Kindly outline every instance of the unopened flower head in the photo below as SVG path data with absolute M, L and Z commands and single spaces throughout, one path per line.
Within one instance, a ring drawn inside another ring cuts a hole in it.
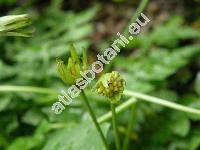
M 57 69 L 62 80 L 67 84 L 74 84 L 77 78 L 78 78 L 82 75 L 80 75 L 80 71 L 84 71 L 87 67 L 87 60 L 86 51 L 87 50 L 83 49 L 83 55 L 81 59 L 79 58 L 75 48 L 72 44 L 70 47 L 71 56 L 68 60 L 68 64 L 64 64 L 64 63 L 61 59 L 57 59 Z
M 103 75 L 99 80 L 96 85 L 96 90 L 98 93 L 99 94 L 107 97 L 112 101 L 110 102 L 115 103 L 119 101 L 124 90 L 125 84 L 125 80 L 121 77 L 119 73 L 115 71 L 111 72 L 113 73 L 108 73 Z
M 31 36 L 31 35 L 34 31 L 34 29 L 32 29 L 28 26 L 30 25 L 32 21 L 29 15 L 28 14 L 24 14 L 22 15 L 10 15 L 2 17 L 0 17 L 0 36 L 23 36 L 27 37 Z

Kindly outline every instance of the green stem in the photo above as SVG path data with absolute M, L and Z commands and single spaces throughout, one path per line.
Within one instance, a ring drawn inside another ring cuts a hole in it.
M 132 92 L 132 91 L 125 90 L 123 94 L 129 96 L 131 96 L 131 98 L 125 102 L 120 105 L 116 107 L 116 112 L 117 114 L 123 112 L 121 111 L 125 110 L 133 105 L 137 100 L 135 98 L 142 100 L 144 100 L 152 103 L 156 103 L 156 104 L 170 108 L 181 111 L 188 113 L 192 113 L 198 115 L 200 115 L 200 110 L 193 108 L 189 107 L 166 100 L 159 98 L 158 98 L 144 94 L 136 92 Z M 101 123 L 105 122 L 112 118 L 112 114 L 110 111 L 108 112 L 102 116 L 98 118 L 98 122 Z
M 123 145 L 123 150 L 128 150 L 129 146 L 129 141 L 132 129 L 134 123 L 135 113 L 135 105 L 133 105 L 131 109 L 130 119 L 128 124 L 128 128 L 126 134 L 126 135 Z
M 153 103 L 154 103 L 167 107 L 177 110 L 179 110 L 185 112 L 196 114 L 200 115 L 200 110 L 199 110 L 192 108 L 179 104 L 174 103 L 160 98 L 158 98 L 151 96 L 136 92 L 132 92 L 132 91 L 125 90 L 124 92 L 124 96 L 125 95 L 133 97 L 146 101 Z
M 138 18 L 145 8 L 147 6 L 148 0 L 142 0 L 136 10 L 132 18 L 131 19 L 129 24 L 134 23 L 136 20 Z M 124 35 L 128 35 L 128 28 L 126 28 L 124 32 Z
M 123 112 L 121 111 L 125 110 L 130 107 L 135 103 L 136 103 L 137 100 L 133 97 L 134 98 L 131 98 L 115 108 L 115 111 L 117 114 Z M 98 118 L 98 121 L 100 124 L 107 121 L 111 118 L 112 118 L 112 112 L 110 111 L 108 112 L 102 116 Z
M 200 110 L 193 108 L 188 107 L 183 105 L 174 103 L 175 102 L 170 102 L 170 101 L 158 98 L 144 94 L 136 92 L 128 91 L 130 90 L 125 90 L 124 93 L 124 95 L 130 96 L 134 98 L 139 98 L 142 100 L 148 101 L 149 102 L 154 103 L 167 107 L 182 111 L 195 114 L 199 114 L 200 116 Z M 0 85 L 0 92 L 27 92 L 34 93 L 47 94 L 51 94 L 56 95 L 60 93 L 56 91 L 48 88 L 35 87 L 29 86 L 22 86 L 4 85 Z M 136 101 L 133 99 L 131 100 L 129 100 L 120 105 L 116 108 L 116 112 L 119 113 L 132 105 Z M 104 122 L 112 117 L 112 116 L 111 112 L 109 112 L 107 113 L 98 119 L 98 120 L 100 123 Z
M 124 96 L 125 95 L 133 97 L 129 100 L 123 103 L 116 108 L 116 112 L 117 114 L 129 107 L 136 102 L 135 98 L 140 98 L 138 99 L 144 100 L 149 102 L 154 103 L 167 107 L 182 111 L 189 113 L 197 114 L 200 115 L 200 110 L 193 108 L 188 107 L 183 105 L 174 103 L 175 102 L 170 102 L 170 101 L 158 98 L 144 94 L 136 92 L 128 91 L 130 90 L 125 90 L 124 92 Z M 48 88 L 35 87 L 29 86 L 22 86 L 4 85 L 0 85 L 0 92 L 28 92 L 32 93 L 49 94 L 56 95 L 60 93 L 56 91 Z M 110 112 L 107 113 L 98 119 L 98 123 L 102 123 L 108 120 L 112 117 L 112 113 Z
M 95 115 L 91 107 L 85 94 L 83 90 L 82 93 L 81 92 L 84 101 L 89 113 L 96 128 L 99 134 L 106 149 L 109 150 L 109 148 L 106 140 L 100 127 L 99 123 L 98 123 Z
M 0 85 L 0 92 L 29 92 L 33 93 L 48 94 L 53 94 L 55 95 L 60 94 L 56 91 L 48 88 L 35 87 L 29 86 L 22 86 L 6 85 Z
M 113 129 L 114 131 L 115 140 L 116 148 L 117 150 L 121 150 L 120 146 L 120 142 L 118 132 L 117 119 L 115 109 L 115 104 L 111 103 L 112 118 Z

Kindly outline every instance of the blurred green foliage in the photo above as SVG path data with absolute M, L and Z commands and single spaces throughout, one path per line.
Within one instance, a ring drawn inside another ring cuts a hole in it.
M 143 32 L 138 36 L 134 38 L 127 48 L 122 50 L 120 54 L 114 59 L 110 70 L 118 70 L 127 82 L 126 88 L 132 90 L 150 94 L 182 104 L 200 109 L 200 46 L 199 42 L 200 38 L 200 31 L 188 25 L 184 25 L 184 16 L 175 16 L 170 18 L 167 22 L 157 26 L 153 26 L 151 30 L 147 32 Z M 93 18 L 98 15 L 100 6 L 96 5 L 79 12 L 69 11 L 65 11 L 59 8 L 61 1 L 53 1 L 50 5 L 40 12 L 32 9 L 33 25 L 36 30 L 33 36 L 29 38 L 5 37 L 0 37 L 0 85 L 23 85 L 44 87 L 58 90 L 62 88 L 67 88 L 58 77 L 55 61 L 57 57 L 68 58 L 69 54 L 69 45 L 72 41 L 80 51 L 83 46 L 88 50 L 89 56 L 93 42 L 89 35 L 94 31 L 93 24 Z M 96 148 L 102 149 L 98 135 L 90 125 L 83 122 L 89 118 L 80 100 L 75 100 L 73 104 L 66 108 L 62 114 L 57 116 L 51 112 L 50 108 L 53 102 L 57 101 L 57 95 L 49 95 L 19 92 L 17 93 L 6 93 L 0 92 L 0 149 L 18 150 L 41 149 L 55 150 L 59 149 L 83 149 L 92 150 Z M 136 104 L 135 119 L 132 132 L 137 138 L 131 140 L 130 144 L 130 149 L 149 150 L 198 150 L 200 146 L 200 117 L 195 115 L 187 114 L 173 110 L 168 109 L 154 104 L 145 103 L 140 101 Z M 89 89 L 87 93 L 98 117 L 108 111 L 109 106 L 105 99 L 97 95 Z M 130 110 L 125 110 L 119 117 L 119 124 L 126 128 L 130 115 Z M 109 124 L 103 124 L 103 129 L 108 135 L 110 144 L 113 145 L 113 138 L 110 134 L 109 129 Z M 14 0 L 0 1 L 0 3 L 13 4 Z M 125 134 L 120 132 L 121 141 Z M 20 9 L 15 11 L 24 13 Z M 123 97 L 123 101 L 127 100 L 127 97 Z

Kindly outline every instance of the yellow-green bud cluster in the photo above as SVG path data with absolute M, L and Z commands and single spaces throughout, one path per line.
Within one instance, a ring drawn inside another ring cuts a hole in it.
M 118 72 L 114 71 L 112 73 L 108 73 L 103 75 L 99 80 L 97 83 L 96 88 L 96 90 L 100 95 L 108 97 L 111 101 L 112 102 L 116 102 L 120 100 L 121 96 L 122 92 L 123 93 L 125 85 L 125 80 L 120 76 Z
M 74 45 L 70 45 L 70 48 L 71 56 L 68 60 L 68 62 L 69 63 L 65 64 L 64 63 L 61 59 L 57 59 L 57 69 L 60 76 L 63 81 L 68 84 L 74 84 L 77 78 L 78 78 L 82 75 L 80 75 L 80 71 L 84 71 L 87 67 L 87 60 L 86 51 L 87 50 L 83 49 L 83 54 L 82 59 L 79 58 L 75 48 Z

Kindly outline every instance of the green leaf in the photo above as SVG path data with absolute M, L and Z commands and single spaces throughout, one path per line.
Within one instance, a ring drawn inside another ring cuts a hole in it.
M 200 71 L 197 75 L 195 82 L 195 90 L 200 97 Z
M 43 120 L 44 116 L 42 116 L 41 112 L 37 111 L 39 110 L 33 109 L 31 109 L 27 111 L 22 117 L 22 122 L 23 122 L 30 125 L 36 126 Z
M 186 117 L 178 118 L 179 117 L 175 118 L 174 123 L 173 121 L 171 125 L 173 133 L 182 137 L 185 137 L 188 133 L 190 129 L 190 122 Z
M 189 146 L 190 147 L 189 150 L 197 150 L 199 148 L 200 144 L 200 133 L 198 129 L 197 130 L 197 131 L 193 133 L 193 135 L 190 141 Z
M 103 144 L 92 122 L 84 122 L 74 128 L 70 129 L 66 129 L 58 131 L 56 134 L 52 135 L 51 139 L 48 142 L 43 149 L 44 150 L 87 150 L 103 150 L 104 148 Z M 104 124 L 101 126 L 105 135 L 107 134 L 109 126 L 109 124 Z
M 9 145 L 8 150 L 19 150 L 23 148 L 23 150 L 29 150 L 34 148 L 39 149 L 40 149 L 39 146 L 40 148 L 43 141 L 44 143 L 45 138 L 44 134 L 50 130 L 49 122 L 48 124 L 46 121 L 43 121 L 38 127 L 35 132 L 33 136 L 25 136 L 17 138 Z
M 132 73 L 131 76 L 134 80 L 134 78 L 140 79 L 138 81 L 142 80 L 149 81 L 162 81 L 174 73 L 180 68 L 184 66 L 189 62 L 191 58 L 199 55 L 200 53 L 200 49 L 198 44 L 195 45 L 187 46 L 175 49 L 171 51 L 170 51 L 166 49 L 153 49 L 148 55 L 144 57 L 143 55 L 140 57 L 133 59 L 135 58 L 129 58 L 119 57 L 119 56 L 116 58 L 115 65 L 123 69 L 125 69 L 129 71 L 129 73 Z
M 0 104 L 0 112 L 4 110 L 6 110 L 7 106 L 8 107 L 11 100 L 9 97 L 5 96 L 6 97 L 1 97 Z
M 14 142 L 9 145 L 8 150 L 20 150 L 23 146 L 23 150 L 28 150 L 32 148 L 33 146 L 34 148 L 34 142 L 32 137 L 19 137 L 21 138 L 16 138 L 14 141 Z

